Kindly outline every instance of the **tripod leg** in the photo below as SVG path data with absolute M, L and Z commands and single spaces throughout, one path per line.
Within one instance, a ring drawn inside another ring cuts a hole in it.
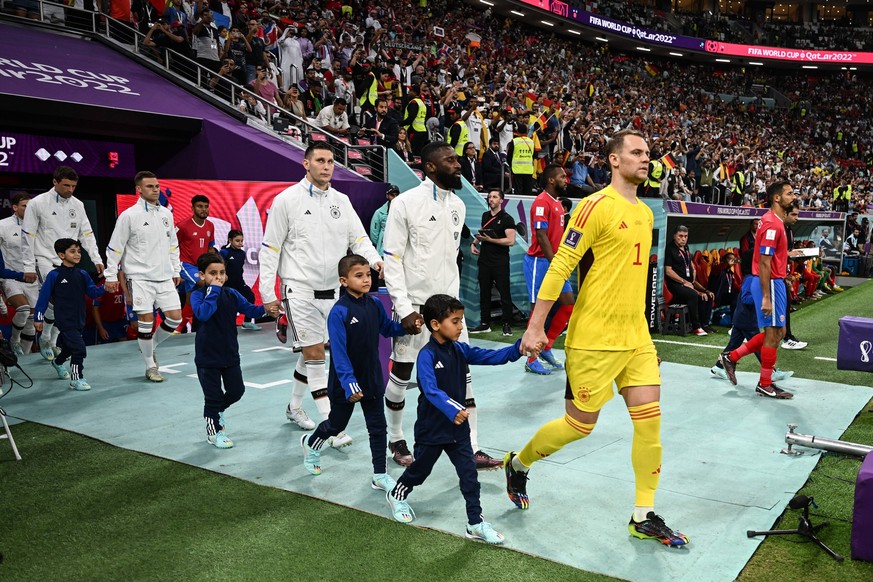
M 747 536 L 751 538 L 760 535 L 784 535 L 795 534 L 804 535 L 801 531 L 797 529 L 791 530 L 775 530 L 757 531 L 747 530 Z

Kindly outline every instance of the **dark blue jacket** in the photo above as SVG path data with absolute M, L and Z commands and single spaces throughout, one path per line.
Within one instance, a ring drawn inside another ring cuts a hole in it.
M 731 321 L 732 325 L 742 330 L 759 330 L 756 309 L 751 291 L 751 285 L 754 281 L 756 285 L 759 279 L 746 275 L 743 281 L 740 296 L 735 308 Z
M 469 364 L 490 365 L 499 365 L 518 360 L 521 356 L 519 339 L 515 344 L 499 350 L 493 350 L 473 347 L 465 343 L 448 341 L 442 345 L 432 337 L 419 353 L 416 364 L 417 380 L 421 393 L 418 400 L 417 420 L 414 428 L 415 444 L 433 445 L 454 443 L 469 440 L 470 430 L 468 421 L 456 426 L 454 420 L 458 412 L 465 409 L 466 391 L 466 378 Z
M 244 249 L 235 249 L 231 247 L 225 247 L 220 250 L 221 256 L 225 259 L 227 279 L 226 286 L 238 290 L 248 286 L 245 282 L 243 275 L 246 258 L 246 254 Z
M 252 305 L 235 290 L 228 287 L 212 285 L 195 290 L 191 295 L 191 304 L 194 315 L 201 324 L 195 336 L 195 366 L 206 368 L 224 368 L 238 365 L 240 361 L 236 320 L 238 312 L 252 318 L 263 317 L 266 309 L 261 305 Z
M 380 300 L 367 295 L 357 298 L 347 293 L 341 296 L 331 309 L 327 322 L 331 353 L 328 380 L 329 398 L 346 401 L 356 392 L 363 392 L 365 399 L 383 398 L 385 393 L 385 382 L 379 357 L 379 335 L 386 337 L 397 337 L 405 334 L 401 324 L 390 320 Z
M 34 312 L 34 320 L 38 322 L 44 321 L 44 314 L 51 300 L 54 305 L 55 323 L 58 329 L 63 331 L 84 329 L 85 323 L 85 295 L 94 298 L 104 295 L 105 289 L 96 287 L 89 274 L 77 267 L 68 267 L 61 265 L 48 273 L 42 285 L 37 303 Z

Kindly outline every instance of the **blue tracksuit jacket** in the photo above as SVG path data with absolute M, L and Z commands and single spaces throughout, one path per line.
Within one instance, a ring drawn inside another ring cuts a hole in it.
M 85 295 L 94 298 L 104 295 L 105 291 L 102 287 L 98 288 L 93 282 L 88 273 L 77 267 L 69 267 L 60 265 L 48 273 L 42 285 L 37 303 L 34 312 L 34 320 L 38 322 L 44 321 L 44 315 L 50 300 L 54 303 L 55 324 L 60 331 L 84 329 L 86 316 L 85 311 Z
M 331 354 L 328 378 L 328 393 L 330 398 L 346 401 L 356 392 L 363 392 L 365 399 L 382 398 L 385 392 L 385 382 L 379 357 L 379 335 L 386 337 L 396 337 L 406 334 L 401 325 L 389 318 L 381 302 L 367 295 L 357 298 L 346 292 L 333 306 L 328 316 L 327 324 L 331 347 Z
M 468 364 L 499 365 L 518 360 L 521 356 L 519 339 L 515 344 L 499 350 L 493 350 L 474 347 L 462 342 L 448 342 L 441 344 L 432 337 L 419 353 L 416 364 L 417 380 L 421 393 L 418 400 L 417 420 L 414 429 L 416 446 L 447 444 L 470 439 L 469 423 L 455 425 L 454 420 L 458 412 L 466 407 L 462 404 L 466 398 L 466 380 Z
M 195 290 L 191 296 L 192 311 L 201 324 L 195 337 L 195 366 L 205 368 L 225 368 L 239 365 L 240 361 L 236 321 L 238 312 L 250 317 L 262 317 L 265 313 L 264 306 L 251 304 L 234 289 L 214 285 Z

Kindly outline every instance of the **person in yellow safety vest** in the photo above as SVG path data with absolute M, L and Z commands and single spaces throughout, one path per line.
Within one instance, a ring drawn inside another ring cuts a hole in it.
M 464 156 L 464 146 L 469 140 L 469 131 L 466 124 L 459 116 L 459 112 L 455 109 L 447 109 L 448 124 L 450 127 L 447 140 L 450 146 L 454 148 L 457 156 Z
M 428 133 L 426 125 L 427 113 L 427 106 L 420 97 L 420 86 L 411 85 L 408 90 L 410 99 L 404 111 L 404 116 L 401 126 L 406 129 L 411 143 L 413 155 L 420 157 L 421 151 L 428 142 Z
M 743 204 L 743 194 L 745 187 L 745 179 L 744 166 L 741 164 L 737 164 L 735 171 L 731 178 L 731 183 L 732 205 L 739 206 Z
M 356 86 L 359 97 L 359 102 L 362 118 L 365 111 L 375 114 L 375 104 L 378 97 L 378 81 L 368 62 L 365 61 L 362 65 L 366 73 L 360 83 L 356 82 Z
M 510 166 L 513 184 L 514 193 L 518 195 L 532 195 L 535 184 L 533 176 L 534 174 L 534 154 L 535 152 L 534 141 L 524 133 L 517 133 L 507 148 L 507 160 Z
M 833 189 L 833 207 L 835 212 L 848 212 L 848 203 L 851 198 L 852 191 L 852 187 L 850 184 L 846 184 L 845 180 L 841 180 L 841 185 Z
M 665 173 L 665 168 L 663 163 L 659 158 L 657 151 L 653 151 L 650 156 L 648 175 L 648 179 L 638 186 L 638 196 L 643 197 L 651 197 L 656 198 L 661 197 L 661 192 L 660 185 Z

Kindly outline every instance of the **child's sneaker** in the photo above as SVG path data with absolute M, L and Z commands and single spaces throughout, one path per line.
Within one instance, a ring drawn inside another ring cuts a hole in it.
M 651 511 L 647 514 L 645 521 L 637 523 L 632 516 L 628 526 L 629 531 L 631 535 L 640 539 L 653 539 L 669 547 L 674 547 L 686 545 L 689 541 L 688 537 L 680 532 L 674 531 L 667 526 L 662 518 Z
M 220 449 L 228 449 L 233 447 L 234 445 L 232 441 L 223 431 L 220 431 L 215 434 L 207 436 L 207 441 L 211 444 Z
M 55 356 L 49 341 L 47 340 L 39 339 L 39 345 L 40 353 L 44 359 L 50 362 L 54 360 Z
M 399 500 L 393 497 L 390 491 L 386 493 L 386 498 L 395 520 L 402 523 L 409 523 L 413 521 L 415 517 L 414 512 L 407 502 L 404 500 Z
M 222 431 L 223 431 L 227 430 L 227 426 L 225 420 L 223 412 L 219 412 L 218 417 L 219 415 L 219 424 Z
M 70 389 L 78 391 L 87 391 L 91 389 L 90 384 L 83 378 L 79 378 L 81 379 L 75 380 L 70 382 Z
M 24 354 L 23 348 L 20 342 L 12 342 L 11 341 L 10 346 L 14 354 L 18 357 L 22 357 Z
M 392 491 L 396 484 L 396 482 L 388 473 L 382 473 L 380 474 L 375 474 L 372 479 L 371 483 L 372 489 L 382 490 L 388 492 Z
M 785 371 L 775 368 L 772 374 L 772 381 L 780 381 L 785 380 L 793 376 L 794 372 L 792 371 Z
M 539 358 L 545 361 L 554 368 L 559 370 L 564 368 L 563 364 L 555 358 L 552 350 L 546 350 L 539 353 Z
M 242 324 L 242 328 L 247 330 L 256 331 L 261 331 L 262 327 L 258 326 L 253 322 L 247 321 Z
M 319 475 L 323 472 L 320 466 L 320 451 L 315 450 L 308 446 L 307 441 L 310 435 L 308 434 L 301 435 L 301 446 L 303 450 L 304 457 L 303 464 L 308 472 L 313 475 Z
M 490 523 L 484 521 L 474 525 L 467 525 L 466 530 L 466 536 L 468 539 L 479 540 L 489 544 L 502 544 L 505 540 L 504 536 L 494 530 Z
M 340 432 L 340 433 L 333 437 L 329 437 L 327 444 L 331 447 L 336 449 L 340 449 L 351 445 L 353 441 L 352 437 L 351 437 L 344 432 Z
M 724 369 L 724 368 L 714 365 L 710 370 L 711 374 L 721 379 L 728 380 L 728 376 Z
M 70 379 L 70 373 L 63 364 L 56 364 L 53 359 L 50 362 L 52 366 L 55 370 L 59 379 Z

